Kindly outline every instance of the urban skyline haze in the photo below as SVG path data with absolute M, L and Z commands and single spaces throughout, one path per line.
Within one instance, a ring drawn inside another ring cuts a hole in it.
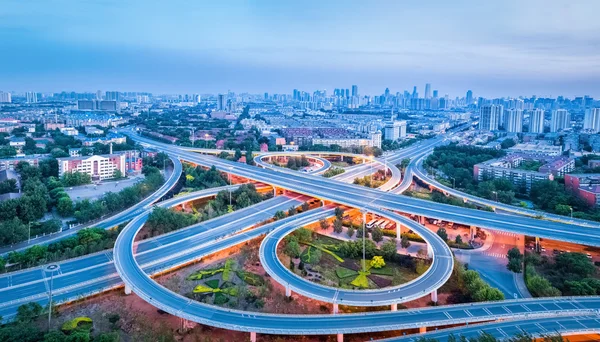
M 452 2 L 434 1 L 428 3 L 384 1 L 369 3 L 354 1 L 309 1 L 290 3 L 263 0 L 250 5 L 240 0 L 207 4 L 172 1 L 165 3 L 148 3 L 144 1 L 30 1 L 6 0 L 0 8 L 0 36 L 5 52 L 0 55 L 0 89 L 7 91 L 93 91 L 101 89 L 163 93 L 191 92 L 214 93 L 228 91 L 259 93 L 291 93 L 292 89 L 312 90 L 345 87 L 358 84 L 361 94 L 380 94 L 388 86 L 393 92 L 412 89 L 415 84 L 423 95 L 425 83 L 431 83 L 440 95 L 463 96 L 468 88 L 478 96 L 600 96 L 600 23 L 593 17 L 600 9 L 600 2 L 592 1 L 465 1 Z

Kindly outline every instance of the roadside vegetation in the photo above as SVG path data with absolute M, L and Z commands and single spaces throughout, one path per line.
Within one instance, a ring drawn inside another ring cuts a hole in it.
M 536 297 L 557 296 L 573 296 L 596 295 L 600 294 L 600 282 L 597 267 L 585 254 L 568 252 L 560 253 L 552 258 L 550 257 L 528 252 L 525 257 L 525 281 L 528 288 L 532 295 Z

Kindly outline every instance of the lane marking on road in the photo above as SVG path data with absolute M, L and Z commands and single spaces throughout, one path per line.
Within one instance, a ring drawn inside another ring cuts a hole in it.
M 523 304 L 519 305 L 524 308 L 526 311 L 531 312 L 533 311 L 525 305 Z
M 446 318 L 453 319 L 453 317 L 446 311 L 444 311 L 444 314 L 448 317 Z
M 493 313 L 488 309 L 484 307 L 483 310 L 488 314 L 491 316 L 493 316 Z
M 540 331 L 546 332 L 549 330 L 547 329 L 540 324 L 539 323 L 535 323 L 536 326 L 542 330 Z
M 465 309 L 464 311 L 469 317 L 473 317 L 473 314 L 471 313 L 470 312 L 468 309 Z
M 500 306 L 505 310 L 506 310 L 507 313 L 511 313 L 512 315 L 512 311 L 510 310 L 505 306 Z
M 505 337 L 509 337 L 509 335 L 505 332 L 501 329 L 503 328 L 496 328 L 497 331 Z

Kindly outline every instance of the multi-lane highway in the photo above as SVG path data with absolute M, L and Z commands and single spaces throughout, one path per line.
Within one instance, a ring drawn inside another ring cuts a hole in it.
M 134 136 L 134 139 L 150 144 L 157 144 L 166 152 L 198 164 L 208 166 L 214 165 L 218 168 L 249 179 L 253 179 L 304 194 L 359 208 L 383 208 L 421 216 L 469 225 L 558 240 L 595 246 L 600 246 L 600 238 L 596 229 L 573 224 L 505 215 L 459 207 L 393 194 L 351 184 L 345 184 L 321 177 L 316 177 L 299 173 L 278 172 L 270 169 L 262 169 L 243 164 L 183 151 L 172 145 L 157 143 L 142 137 Z
M 207 250 L 214 252 L 214 249 L 203 249 L 207 244 L 222 239 L 271 218 L 279 210 L 286 210 L 292 206 L 297 206 L 302 203 L 301 199 L 295 197 L 279 196 L 247 208 L 176 231 L 136 243 L 136 259 L 146 272 L 151 274 L 180 265 L 205 255 Z M 53 289 L 54 299 L 61 303 L 122 285 L 121 281 L 114 268 L 112 251 L 106 251 L 61 262 L 60 274 L 54 274 Z M 10 317 L 15 313 L 17 306 L 35 300 L 43 305 L 47 302 L 49 274 L 44 274 L 43 267 L 38 267 L 16 272 L 9 273 L 0 277 L 0 316 Z M 234 190 L 237 186 L 210 189 L 181 196 L 162 202 L 157 206 L 170 207 L 192 200 L 214 196 L 220 191 L 230 189 Z M 147 209 L 136 218 L 147 218 L 151 210 Z
M 409 167 L 414 176 L 415 176 L 425 183 L 443 192 L 443 193 L 458 197 L 470 202 L 494 208 L 494 210 L 499 210 L 507 212 L 532 217 L 539 217 L 548 220 L 559 222 L 577 224 L 577 225 L 600 228 L 600 223 L 592 221 L 575 218 L 538 211 L 514 206 L 512 205 L 490 200 L 472 195 L 463 192 L 444 185 L 435 180 L 433 177 L 429 176 L 423 168 L 423 162 L 426 156 L 425 154 L 416 159 L 415 163 L 410 165 Z
M 182 165 L 179 159 L 171 157 L 171 160 L 174 166 L 173 171 L 163 185 L 153 193 L 138 203 L 131 207 L 109 217 L 101 221 L 90 224 L 81 225 L 58 233 L 46 235 L 30 241 L 24 241 L 20 243 L 0 248 L 0 255 L 15 251 L 20 251 L 28 248 L 33 245 L 48 244 L 73 235 L 82 229 L 92 227 L 98 227 L 108 229 L 124 223 L 138 215 L 145 209 L 161 198 L 170 191 L 177 182 L 182 172 Z

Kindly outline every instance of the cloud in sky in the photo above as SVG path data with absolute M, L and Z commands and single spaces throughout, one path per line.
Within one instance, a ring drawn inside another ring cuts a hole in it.
M 45 91 L 110 89 L 161 92 L 216 92 L 228 90 L 258 92 L 290 92 L 294 88 L 309 90 L 358 85 L 362 93 L 381 93 L 386 86 L 396 92 L 430 83 L 443 94 L 462 95 L 470 87 L 478 94 L 489 96 L 522 95 L 600 95 L 600 22 L 594 16 L 600 9 L 600 2 L 593 0 L 564 1 L 516 0 L 402 1 L 387 0 L 371 1 L 221 1 L 217 2 L 133 0 L 129 1 L 5 0 L 0 10 L 0 37 L 3 47 L 0 57 L 0 89 Z

